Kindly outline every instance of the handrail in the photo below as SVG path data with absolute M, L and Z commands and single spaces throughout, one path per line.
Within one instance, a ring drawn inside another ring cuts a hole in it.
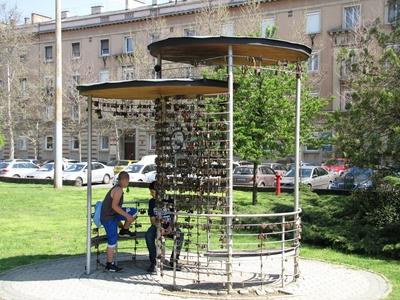
M 300 214 L 303 210 L 301 208 L 296 211 L 290 212 L 279 213 L 259 214 L 203 214 L 191 213 L 177 212 L 176 214 L 177 216 L 196 217 L 212 217 L 237 218 L 266 217 L 275 217 L 292 216 Z

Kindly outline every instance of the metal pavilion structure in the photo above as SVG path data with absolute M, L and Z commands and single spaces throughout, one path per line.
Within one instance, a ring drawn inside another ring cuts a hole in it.
M 311 49 L 303 45 L 274 39 L 220 36 L 222 37 L 193 37 L 171 38 L 155 42 L 148 46 L 151 55 L 157 58 L 155 69 L 158 79 L 153 80 L 116 82 L 79 86 L 80 94 L 88 97 L 89 116 L 88 129 L 88 162 L 91 162 L 92 98 L 136 100 L 154 100 L 157 135 L 156 151 L 159 157 L 157 162 L 158 204 L 160 210 L 167 208 L 173 211 L 175 224 L 186 233 L 184 271 L 193 275 L 178 276 L 175 259 L 172 272 L 163 271 L 163 261 L 169 249 L 176 255 L 178 233 L 174 233 L 172 245 L 167 245 L 160 235 L 161 275 L 171 277 L 171 287 L 186 286 L 183 281 L 188 280 L 196 285 L 221 283 L 223 289 L 231 293 L 239 282 L 244 280 L 242 267 L 245 258 L 259 258 L 259 270 L 250 275 L 252 284 L 267 284 L 272 281 L 265 270 L 266 259 L 276 256 L 282 261 L 277 281 L 283 286 L 289 277 L 293 280 L 299 276 L 298 260 L 300 241 L 300 216 L 299 191 L 301 86 L 302 62 L 308 59 Z M 263 68 L 279 67 L 283 69 L 290 64 L 295 64 L 296 87 L 295 150 L 296 167 L 293 210 L 278 214 L 235 214 L 233 200 L 233 130 L 234 66 L 245 66 Z M 174 80 L 162 79 L 163 61 L 188 64 L 194 66 L 223 66 L 227 68 L 228 82 L 205 80 L 180 79 Z M 92 212 L 91 171 L 89 167 L 87 193 L 87 254 L 86 273 L 91 273 L 91 218 Z M 288 272 L 286 263 L 291 258 L 293 270 Z M 249 245 L 250 237 L 256 241 L 253 246 Z

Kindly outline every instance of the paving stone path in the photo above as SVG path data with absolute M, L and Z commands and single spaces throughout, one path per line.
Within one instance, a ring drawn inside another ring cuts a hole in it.
M 134 262 L 127 256 L 122 255 L 120 264 L 125 270 L 120 273 L 112 273 L 104 272 L 102 268 L 95 269 L 88 277 L 84 273 L 85 257 L 81 256 L 49 261 L 42 263 L 18 268 L 0 275 L 0 300 L 49 300 L 92 299 L 96 300 L 131 299 L 147 300 L 192 298 L 193 299 L 215 299 L 226 298 L 223 292 L 214 287 L 204 288 L 199 291 L 192 287 L 189 291 L 172 291 L 167 288 L 171 281 L 171 276 L 148 275 L 145 270 L 147 265 L 144 256 Z M 340 300 L 371 300 L 382 299 L 390 290 L 390 284 L 380 275 L 362 270 L 358 270 L 313 260 L 300 260 L 301 277 L 295 282 L 288 284 L 283 288 L 275 285 L 248 287 L 244 288 L 236 287 L 234 295 L 228 299 L 252 299 L 256 298 L 265 299 L 288 299 L 327 300 L 331 299 Z M 258 262 L 244 261 L 243 266 L 250 269 Z

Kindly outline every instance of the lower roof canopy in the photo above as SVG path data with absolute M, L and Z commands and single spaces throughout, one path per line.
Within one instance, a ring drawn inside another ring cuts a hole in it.
M 228 93 L 228 84 L 226 81 L 203 79 L 148 79 L 146 80 L 116 81 L 91 84 L 81 84 L 77 88 L 82 96 L 90 96 L 94 98 L 111 99 L 144 100 L 175 96 L 183 96 L 190 98 L 200 95 L 210 95 Z

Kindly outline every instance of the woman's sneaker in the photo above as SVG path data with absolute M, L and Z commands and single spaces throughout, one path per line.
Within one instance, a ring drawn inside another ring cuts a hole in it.
M 135 232 L 132 232 L 128 229 L 123 228 L 119 231 L 119 235 L 122 236 L 132 237 L 136 235 Z
M 107 262 L 105 269 L 106 271 L 113 272 L 118 272 L 122 271 L 122 268 L 121 268 L 117 266 L 113 263 L 109 263 Z

